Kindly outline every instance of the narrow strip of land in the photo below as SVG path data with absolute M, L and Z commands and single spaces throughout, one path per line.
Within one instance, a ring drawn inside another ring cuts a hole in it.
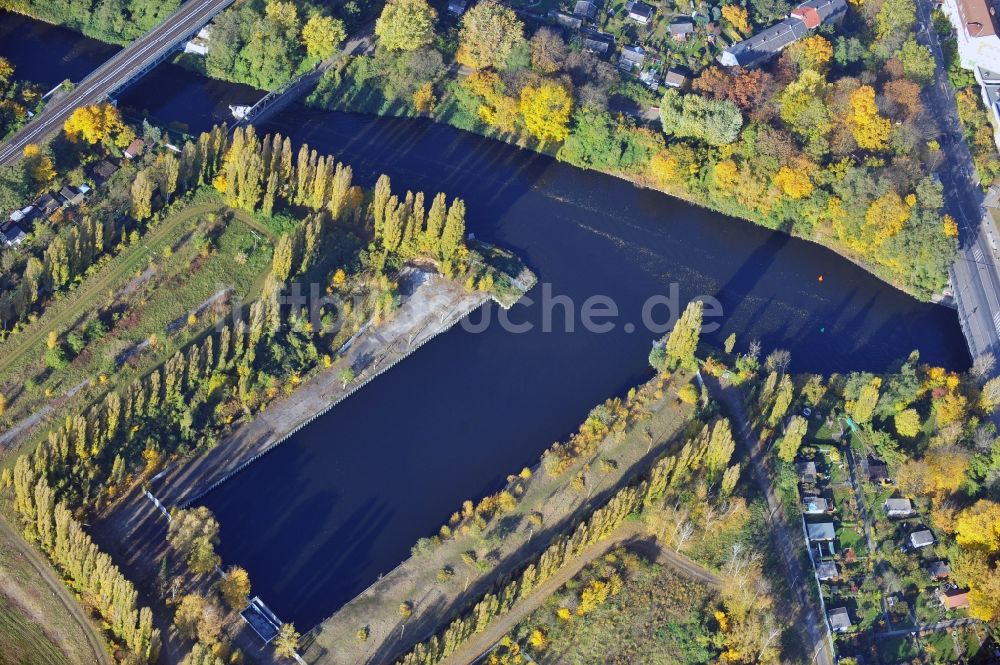
M 439 665 L 466 665 L 477 661 L 519 623 L 544 604 L 547 598 L 576 576 L 583 568 L 615 546 L 624 543 L 630 548 L 658 564 L 669 567 L 690 578 L 711 586 L 718 586 L 719 580 L 717 575 L 683 555 L 661 547 L 653 540 L 642 538 L 642 529 L 636 523 L 627 523 L 607 539 L 593 544 L 572 560 L 568 562 L 544 582 L 534 589 L 528 598 L 518 602 L 509 612 L 495 621 L 485 631 L 473 636 Z
M 705 376 L 705 382 L 711 394 L 727 407 L 737 438 L 746 449 L 756 479 L 765 496 L 769 510 L 768 520 L 771 525 L 777 552 L 782 560 L 788 591 L 794 594 L 802 620 L 798 625 L 810 642 L 811 661 L 823 665 L 834 665 L 830 642 L 826 637 L 825 619 L 819 618 L 813 608 L 812 602 L 805 590 L 806 579 L 797 556 L 802 550 L 796 545 L 785 520 L 785 515 L 780 502 L 774 493 L 771 478 L 762 455 L 764 449 L 759 439 L 751 429 L 744 411 L 742 394 L 737 386 L 724 385 L 712 376 Z

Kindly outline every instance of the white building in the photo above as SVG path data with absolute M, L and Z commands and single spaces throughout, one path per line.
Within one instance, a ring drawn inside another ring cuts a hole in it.
M 949 18 L 956 30 L 959 57 L 962 66 L 972 71 L 980 85 L 983 101 L 994 117 L 994 139 L 1000 149 L 1000 134 L 996 131 L 1000 123 L 1000 35 L 1000 18 L 991 0 L 943 0 L 942 10 Z

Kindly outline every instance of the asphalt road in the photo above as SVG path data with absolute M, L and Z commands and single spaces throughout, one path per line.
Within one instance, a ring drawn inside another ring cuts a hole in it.
M 91 73 L 68 94 L 48 104 L 39 115 L 0 146 L 0 166 L 12 165 L 21 157 L 24 146 L 31 143 L 39 143 L 51 134 L 59 130 L 65 121 L 76 108 L 100 102 L 112 91 L 129 82 L 138 72 L 157 61 L 176 46 L 180 41 L 196 32 L 210 21 L 217 13 L 231 4 L 234 0 L 188 0 L 162 23 L 125 48 Z
M 931 48 L 937 63 L 934 83 L 925 89 L 924 100 L 927 110 L 937 123 L 941 133 L 941 144 L 946 156 L 945 162 L 939 173 L 944 189 L 946 207 L 959 224 L 959 253 L 950 273 L 962 327 L 973 359 L 987 352 L 996 353 L 1000 346 L 1000 283 L 993 247 L 997 237 L 992 220 L 982 210 L 983 193 L 975 177 L 972 158 L 958 116 L 955 102 L 956 94 L 947 77 L 947 64 L 932 24 L 930 3 L 926 0 L 918 0 L 919 40 Z

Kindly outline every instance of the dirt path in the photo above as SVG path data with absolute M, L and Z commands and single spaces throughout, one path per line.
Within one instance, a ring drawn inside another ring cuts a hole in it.
M 102 640 L 97 634 L 81 608 L 73 598 L 67 588 L 56 576 L 48 560 L 17 533 L 4 517 L 0 515 L 0 538 L 9 543 L 20 552 L 49 587 L 65 608 L 67 612 L 79 626 L 92 650 L 95 663 L 102 665 L 112 665 Z
M 533 590 L 528 598 L 515 604 L 511 611 L 492 624 L 485 631 L 474 636 L 443 661 L 439 665 L 466 665 L 476 662 L 519 623 L 540 607 L 554 593 L 573 578 L 588 564 L 615 546 L 623 543 L 647 558 L 661 565 L 668 566 L 685 576 L 708 585 L 717 586 L 720 582 L 716 575 L 688 558 L 671 550 L 661 548 L 655 541 L 644 538 L 641 528 L 634 523 L 627 523 L 608 539 L 592 544 L 581 554 L 565 565 L 551 577 Z
M 799 617 L 794 621 L 807 644 L 811 644 L 810 652 L 811 660 L 819 665 L 832 665 L 835 659 L 825 619 L 818 615 L 806 591 L 807 580 L 798 558 L 804 545 L 792 535 L 794 531 L 788 526 L 783 507 L 773 490 L 774 483 L 764 458 L 764 449 L 758 437 L 751 429 L 743 408 L 743 394 L 738 386 L 723 383 L 710 375 L 705 375 L 705 383 L 710 393 L 727 408 L 738 439 L 746 450 L 757 482 L 764 494 L 769 508 L 768 518 L 778 554 L 784 563 L 784 574 L 790 594 L 794 595 L 798 607 L 789 608 L 791 615 Z

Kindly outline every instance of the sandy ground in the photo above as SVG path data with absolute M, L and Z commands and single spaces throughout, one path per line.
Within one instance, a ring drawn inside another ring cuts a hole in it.
M 436 274 L 408 268 L 409 289 L 404 287 L 402 303 L 391 319 L 377 326 L 368 327 L 330 368 L 318 373 L 295 390 L 293 396 L 273 403 L 253 420 L 240 426 L 208 454 L 173 463 L 149 483 L 149 489 L 168 507 L 192 501 L 257 458 L 394 364 L 486 302 L 489 296 L 478 292 L 470 293 L 461 286 Z M 169 618 L 173 614 L 159 599 L 156 591 L 159 562 L 166 550 L 167 518 L 146 496 L 144 487 L 133 487 L 128 494 L 93 526 L 93 537 L 142 591 L 142 602 L 151 604 L 164 637 L 162 662 L 175 663 L 180 661 L 189 646 L 169 632 Z M 272 653 L 241 620 L 230 622 L 227 631 L 252 663 L 274 663 Z M 345 388 L 340 378 L 340 369 L 348 364 L 357 370 L 356 379 Z

